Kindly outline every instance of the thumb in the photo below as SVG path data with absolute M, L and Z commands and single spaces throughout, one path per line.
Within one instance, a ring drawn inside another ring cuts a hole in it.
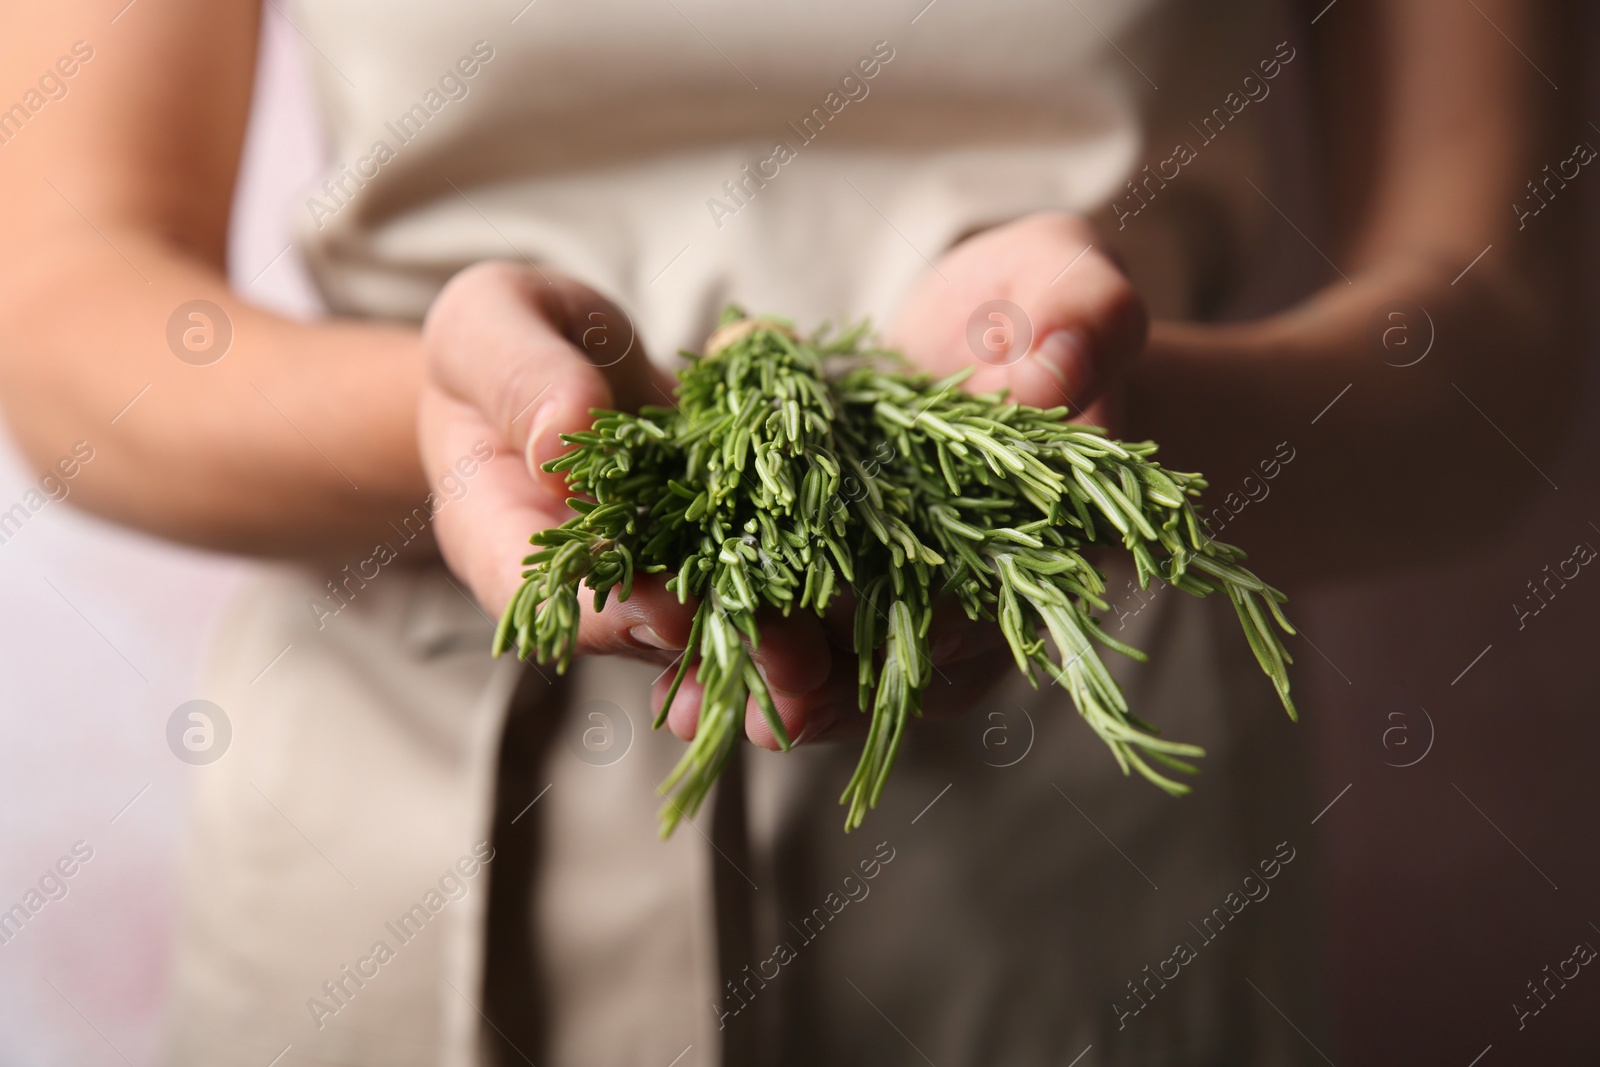
M 589 426 L 591 409 L 647 401 L 648 361 L 627 317 L 601 294 L 577 282 L 519 265 L 495 262 L 475 265 L 451 278 L 430 309 L 423 330 L 425 361 L 432 380 L 447 394 L 476 408 L 507 450 L 523 456 L 531 477 L 558 500 L 566 495 L 564 476 L 541 471 L 541 466 L 566 450 L 560 436 Z
M 968 386 L 974 391 L 1005 389 L 1016 402 L 1044 408 L 1067 406 L 1076 417 L 1117 383 L 1144 345 L 1149 324 L 1143 302 L 1125 276 L 1106 258 L 1090 251 L 1072 270 L 1077 277 L 1051 284 L 1018 286 L 1016 301 L 988 301 L 970 319 L 967 340 L 977 368 Z
M 1148 324 L 1143 301 L 1086 221 L 1066 214 L 1040 214 L 975 235 L 953 248 L 907 297 L 890 339 L 917 363 L 939 377 L 971 367 L 966 387 L 973 392 L 1006 391 L 1017 402 L 1047 408 L 1065 405 L 1076 416 L 1117 381 L 1143 346 Z

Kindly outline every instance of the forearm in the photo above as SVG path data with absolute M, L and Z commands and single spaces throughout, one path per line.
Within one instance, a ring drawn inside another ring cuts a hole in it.
M 1264 573 L 1322 579 L 1453 550 L 1498 528 L 1515 514 L 1515 504 L 1552 487 L 1560 442 L 1570 423 L 1579 349 L 1559 272 L 1521 264 L 1527 284 L 1496 264 L 1481 262 L 1454 286 L 1446 265 L 1399 260 L 1356 274 L 1284 314 L 1242 325 L 1157 324 L 1131 383 L 1128 411 L 1131 436 L 1157 439 L 1170 466 L 1203 471 L 1211 482 L 1204 509 L 1222 539 L 1250 545 Z M 1412 307 L 1376 326 L 1374 314 L 1403 302 Z M 1287 450 L 1295 457 L 1287 464 L 1272 462 Z
M 1264 499 L 1217 515 L 1272 575 L 1300 572 L 1320 577 L 1451 550 L 1506 523 L 1531 494 L 1551 491 L 1559 443 L 1571 419 L 1580 362 L 1574 278 L 1575 215 L 1519 219 L 1527 183 L 1571 155 L 1587 129 L 1568 92 L 1557 92 L 1507 40 L 1519 41 L 1540 56 L 1541 70 L 1565 85 L 1572 69 L 1568 33 L 1558 9 L 1499 0 L 1463 5 L 1446 0 L 1357 0 L 1319 29 L 1317 101 L 1333 232 L 1303 254 L 1332 256 L 1340 275 L 1303 304 L 1259 322 L 1240 325 L 1158 324 L 1130 386 L 1131 432 L 1161 441 L 1168 462 L 1204 471 L 1212 482 L 1207 511 L 1233 493 L 1235 505 L 1253 492 Z M 1265 483 L 1260 466 L 1284 440 L 1297 454 L 1292 464 Z
M 366 546 L 389 522 L 410 514 L 427 492 L 414 439 L 419 370 L 419 339 L 412 329 L 357 322 L 298 323 L 249 305 L 232 294 L 214 266 L 145 230 L 110 227 L 101 238 L 84 226 L 83 238 L 37 240 L 22 247 L 0 279 L 0 320 L 6 324 L 6 343 L 0 355 L 0 394 L 12 434 L 26 456 L 43 470 L 81 441 L 95 454 L 73 480 L 70 499 L 94 513 L 154 534 L 220 550 L 305 557 Z M 221 306 L 231 325 L 232 340 L 223 358 L 202 366 L 180 359 L 168 342 L 168 320 L 179 306 L 200 298 Z

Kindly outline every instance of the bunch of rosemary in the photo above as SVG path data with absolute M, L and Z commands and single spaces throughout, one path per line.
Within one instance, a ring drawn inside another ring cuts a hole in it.
M 1142 587 L 1154 577 L 1198 597 L 1221 591 L 1233 602 L 1250 647 L 1293 718 L 1281 631 L 1294 632 L 1277 605 L 1286 598 L 1240 565 L 1242 551 L 1207 537 L 1190 502 L 1207 484 L 1199 476 L 1166 470 L 1153 459 L 1155 444 L 1115 442 L 1093 427 L 1069 424 L 1066 408 L 1038 409 L 959 390 L 964 373 L 936 381 L 910 371 L 895 354 L 872 346 L 864 324 L 835 338 L 798 339 L 786 324 L 729 309 L 706 351 L 680 371 L 676 407 L 597 413 L 591 430 L 563 437 L 573 448 L 545 468 L 566 474 L 576 515 L 561 526 L 534 534 L 521 588 L 498 625 L 494 648 L 568 667 L 579 637 L 579 585 L 588 585 L 598 611 L 613 590 L 626 600 L 636 574 L 666 573 L 680 601 L 697 600 L 689 643 L 655 724 L 659 727 L 692 663 L 704 690 L 696 737 L 664 784 L 663 836 L 698 809 L 731 754 L 752 696 L 784 750 L 791 744 L 751 652 L 761 642 L 755 614 L 762 605 L 820 613 L 846 589 L 855 594 L 854 644 L 859 660 L 859 704 L 872 718 L 860 761 L 842 796 L 848 831 L 876 804 L 931 673 L 928 637 L 935 596 L 952 595 L 971 617 L 997 621 L 1021 672 L 1037 686 L 1041 675 L 1059 682 L 1118 761 L 1174 795 L 1188 790 L 1161 769 L 1191 772 L 1200 748 L 1164 739 L 1133 713 L 1097 652 L 1096 643 L 1143 661 L 1145 655 L 1104 633 L 1094 612 L 1106 610 L 1104 574 L 1083 555 L 1086 548 L 1120 545 L 1132 555 Z

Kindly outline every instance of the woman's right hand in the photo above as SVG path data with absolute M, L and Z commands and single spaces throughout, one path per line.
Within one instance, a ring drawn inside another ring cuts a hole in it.
M 490 613 L 498 618 L 521 583 L 522 562 L 530 535 L 570 518 L 564 476 L 539 469 L 566 449 L 559 436 L 588 428 L 593 408 L 633 409 L 645 403 L 669 403 L 671 394 L 665 378 L 653 369 L 624 313 L 599 293 L 571 279 L 518 264 L 486 261 L 460 272 L 440 292 L 423 323 L 424 377 L 419 406 L 419 444 L 430 487 L 447 505 L 435 512 L 434 529 L 442 557 Z M 585 612 L 580 635 L 580 653 L 633 655 L 664 663 L 672 661 L 687 641 L 693 613 L 658 581 L 640 580 L 626 603 L 612 598 L 602 613 Z M 461 476 L 488 450 L 493 454 L 467 479 Z
M 566 450 L 559 436 L 589 428 L 592 408 L 635 409 L 643 404 L 672 402 L 671 379 L 652 367 L 625 313 L 589 286 L 523 265 L 493 262 L 474 265 L 452 279 L 436 299 L 423 325 L 424 374 L 419 413 L 419 443 L 430 486 L 444 499 L 444 480 L 452 478 L 458 495 L 436 513 L 434 530 L 443 559 L 496 618 L 519 587 L 529 536 L 570 518 L 564 477 L 539 468 Z M 689 638 L 695 604 L 683 605 L 658 576 L 639 576 L 627 602 L 612 596 L 599 614 L 583 594 L 579 655 L 624 655 L 666 666 L 676 663 Z M 794 738 L 810 724 L 812 734 L 836 713 L 831 690 L 824 686 L 832 657 L 820 620 L 798 613 L 785 619 L 773 611 L 761 621 L 763 639 L 755 655 Z M 670 725 L 680 737 L 693 737 L 697 716 L 686 706 L 695 687 L 692 670 Z M 752 701 L 747 717 L 747 733 L 772 748 L 765 722 Z M 459 461 L 483 455 L 485 443 L 494 451 L 460 490 Z

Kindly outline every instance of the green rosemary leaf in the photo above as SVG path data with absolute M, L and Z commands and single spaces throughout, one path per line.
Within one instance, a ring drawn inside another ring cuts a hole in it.
M 858 764 L 842 794 L 847 830 L 858 826 L 880 798 L 931 675 L 928 644 L 935 591 L 954 598 L 968 617 L 998 626 L 1022 674 L 1037 687 L 1042 676 L 1060 685 L 1121 767 L 1178 796 L 1189 789 L 1156 768 L 1192 775 L 1200 748 L 1162 738 L 1132 711 L 1095 645 L 1141 661 L 1145 654 L 1105 633 L 1098 614 L 1109 611 L 1105 578 L 1083 551 L 1119 546 L 1131 556 L 1141 588 L 1158 580 L 1194 596 L 1227 593 L 1250 648 L 1292 718 L 1282 594 L 1241 565 L 1245 553 L 1206 535 L 1194 506 L 1206 480 L 1159 466 L 1154 442 L 1116 442 L 1098 428 L 1068 423 L 1065 408 L 1039 409 L 959 390 L 972 369 L 934 381 L 874 344 L 866 324 L 802 339 L 785 319 L 752 319 L 729 307 L 703 356 L 688 353 L 673 408 L 648 407 L 635 414 L 594 410 L 590 429 L 561 438 L 572 447 L 543 468 L 566 474 L 573 519 L 532 536 L 521 585 L 496 629 L 492 648 L 568 668 L 577 648 L 580 585 L 592 590 L 595 605 L 630 597 L 637 574 L 666 574 L 668 591 L 695 607 L 690 639 L 653 725 L 661 726 L 692 665 L 703 692 L 696 735 L 663 785 L 662 834 L 696 813 L 726 765 L 751 705 L 759 710 L 783 749 L 791 743 L 751 652 L 761 641 L 755 615 L 763 606 L 822 614 L 841 590 L 854 589 L 859 708 L 870 720 Z

